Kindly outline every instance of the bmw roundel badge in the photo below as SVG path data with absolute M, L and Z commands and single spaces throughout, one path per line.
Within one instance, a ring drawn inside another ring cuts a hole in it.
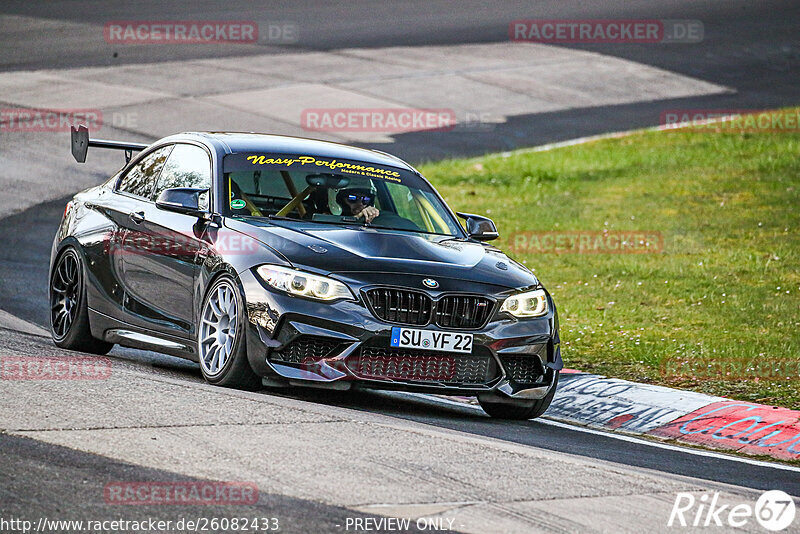
M 423 285 L 429 288 L 435 288 L 439 287 L 439 283 L 435 280 L 430 278 L 427 278 L 422 281 Z

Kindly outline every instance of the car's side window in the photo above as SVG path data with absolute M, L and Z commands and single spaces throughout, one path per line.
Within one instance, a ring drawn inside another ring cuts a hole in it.
M 182 187 L 189 188 L 211 188 L 211 161 L 207 152 L 199 146 L 184 144 L 176 144 L 165 164 L 157 184 L 150 195 L 152 200 L 156 200 L 165 189 Z M 200 209 L 208 210 L 208 192 L 200 194 Z
M 118 191 L 145 198 L 149 198 L 150 194 L 161 171 L 172 149 L 172 145 L 168 145 L 154 151 L 146 156 L 123 176 L 117 187 Z

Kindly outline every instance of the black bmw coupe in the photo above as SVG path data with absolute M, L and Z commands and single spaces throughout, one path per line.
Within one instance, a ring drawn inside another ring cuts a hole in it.
M 556 308 L 550 296 L 533 273 L 486 242 L 499 236 L 493 222 L 485 217 L 452 212 L 429 182 L 409 164 L 386 153 L 309 139 L 246 133 L 182 133 L 145 145 L 90 139 L 85 127 L 72 131 L 72 152 L 79 162 L 85 161 L 89 146 L 125 150 L 127 164 L 106 182 L 76 195 L 67 205 L 52 248 L 49 285 L 52 338 L 59 347 L 102 354 L 115 344 L 158 351 L 198 361 L 204 378 L 212 384 L 248 389 L 306 384 L 333 389 L 372 388 L 476 396 L 487 414 L 502 418 L 526 419 L 542 415 L 552 400 L 562 365 Z

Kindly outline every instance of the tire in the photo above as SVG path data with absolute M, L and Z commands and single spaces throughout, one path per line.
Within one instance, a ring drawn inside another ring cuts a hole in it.
M 553 386 L 543 399 L 534 400 L 532 404 L 528 402 L 518 402 L 496 403 L 485 402 L 479 398 L 480 405 L 485 412 L 493 418 L 515 420 L 524 420 L 533 419 L 543 415 L 550 405 L 555 394 L 558 382 L 559 372 L 554 370 L 555 373 Z
M 74 247 L 67 247 L 59 256 L 50 275 L 49 289 L 50 311 L 50 330 L 52 339 L 57 346 L 65 349 L 101 355 L 108 353 L 114 344 L 92 337 L 90 329 L 86 294 L 85 271 L 81 256 Z
M 202 374 L 206 381 L 214 385 L 249 390 L 255 390 L 261 388 L 261 379 L 253 371 L 247 359 L 246 350 L 246 315 L 242 297 L 235 280 L 226 273 L 215 280 L 205 295 L 200 314 L 200 322 L 197 329 L 197 349 Z

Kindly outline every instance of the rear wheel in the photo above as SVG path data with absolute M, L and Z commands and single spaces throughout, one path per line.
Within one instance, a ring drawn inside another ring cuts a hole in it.
M 546 395 L 541 399 L 533 401 L 515 401 L 500 403 L 487 402 L 479 398 L 480 405 L 485 412 L 493 418 L 519 420 L 526 420 L 536 418 L 544 414 L 549 407 L 555 394 L 558 381 L 559 371 L 554 371 L 555 375 L 553 385 Z
M 212 285 L 205 297 L 201 313 L 201 319 L 198 331 L 198 352 L 202 374 L 209 383 L 221 386 L 252 390 L 259 388 L 262 381 L 253 371 L 247 359 L 245 332 L 246 323 L 243 301 L 235 281 L 229 275 L 222 275 Z
M 94 338 L 91 334 L 89 323 L 88 310 L 84 280 L 84 267 L 80 256 L 74 248 L 68 247 L 61 254 L 54 265 L 50 281 L 50 327 L 52 339 L 57 346 L 71 350 L 100 354 L 106 354 L 111 350 L 113 344 Z

